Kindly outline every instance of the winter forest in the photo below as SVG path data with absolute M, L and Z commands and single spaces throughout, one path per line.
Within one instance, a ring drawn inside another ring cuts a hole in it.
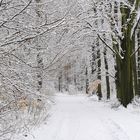
M 0 0 L 0 140 L 93 140 L 140 140 L 139 130 L 140 132 L 140 0 Z

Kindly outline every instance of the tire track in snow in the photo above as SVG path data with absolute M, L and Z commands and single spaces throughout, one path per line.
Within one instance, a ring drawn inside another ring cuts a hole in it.
M 132 134 L 132 137 L 124 131 L 129 129 L 122 128 L 127 124 L 125 123 L 121 126 L 122 121 L 112 120 L 111 115 L 112 111 L 110 108 L 106 108 L 102 102 L 94 101 L 91 102 L 86 96 L 56 96 L 57 102 L 52 111 L 52 113 L 46 126 L 45 125 L 43 129 L 37 131 L 37 134 L 35 131 L 35 136 L 36 136 L 35 140 L 133 140 L 134 136 Z M 122 116 L 124 121 L 126 116 Z M 29 139 L 27 140 L 31 140 L 33 139 Z M 138 128 L 137 131 L 139 132 Z
M 96 117 L 100 120 L 102 125 L 103 125 L 104 129 L 108 130 L 107 133 L 109 133 L 111 135 L 112 139 L 113 140 L 130 140 L 128 136 L 121 126 L 111 119 L 109 117 L 107 113 L 108 112 L 103 113 L 104 111 L 102 113 L 100 107 L 98 111 L 97 107 L 96 109 L 93 109 L 95 114 L 96 114 Z M 99 104 L 99 102 L 95 100 L 93 104 L 93 102 L 90 102 L 90 105 L 88 101 L 88 104 L 86 105 L 89 109 L 92 105 L 93 108 L 96 103 Z M 100 116 L 99 118 L 97 117 Z M 90 99 L 89 101 L 91 101 Z
M 111 119 L 107 119 L 109 120 L 104 120 L 102 121 L 105 127 L 107 127 L 107 128 L 110 132 L 111 136 L 112 134 L 113 140 L 130 140 L 128 136 L 121 126 Z

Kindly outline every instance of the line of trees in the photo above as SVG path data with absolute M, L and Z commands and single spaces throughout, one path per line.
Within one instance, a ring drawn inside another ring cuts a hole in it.
M 65 6 L 62 0 L 59 4 L 56 0 L 53 1 L 47 0 L 0 0 L 0 124 L 0 140 L 9 139 L 14 139 L 21 132 L 23 137 L 28 136 L 28 131 L 34 126 L 36 126 L 42 122 L 46 118 L 48 109 L 50 105 L 47 100 L 50 100 L 48 95 L 53 93 L 52 88 L 53 87 L 51 75 L 53 73 L 50 71 L 56 71 L 57 64 L 62 58 L 65 54 L 64 50 L 60 49 L 55 51 L 55 45 L 54 45 L 56 37 L 56 29 L 60 28 L 64 24 L 66 15 L 70 8 L 69 4 Z
M 84 49 L 80 52 L 85 54 L 80 57 L 81 61 L 76 62 L 77 65 L 83 66 L 85 77 L 84 76 L 85 85 L 81 80 L 79 81 L 83 86 L 86 91 L 88 83 L 96 79 L 101 79 L 102 82 L 101 87 L 101 94 L 99 94 L 102 98 L 106 98 L 108 99 L 113 97 L 111 96 L 116 96 L 123 106 L 124 104 L 125 108 L 133 99 L 136 95 L 140 96 L 139 71 L 139 54 L 140 50 L 139 43 L 140 21 L 140 0 L 116 1 L 117 0 L 112 1 L 108 0 L 102 1 L 98 1 L 86 1 L 78 3 L 76 6 L 82 8 L 77 15 L 73 15 L 73 20 L 69 23 L 71 28 L 70 31 L 76 26 L 77 29 L 72 32 L 72 37 L 76 37 L 75 44 L 83 47 Z M 72 40 L 71 36 L 67 39 Z M 79 72 L 74 75 L 79 75 Z
M 136 95 L 140 96 L 140 0 L 76 0 L 49 0 L 0 0 L 0 115 L 6 114 L 4 108 L 8 107 L 11 103 L 21 99 L 30 100 L 33 98 L 38 101 L 44 100 L 44 94 L 49 94 L 51 87 L 55 86 L 60 91 L 68 91 L 72 93 L 76 90 L 88 93 L 88 84 L 96 79 L 100 79 L 101 83 L 99 99 L 110 99 L 117 98 L 126 108 Z M 10 111 L 7 117 L 13 115 Z M 3 129 L 7 127 L 3 123 Z M 5 133 L 10 131 L 5 129 Z

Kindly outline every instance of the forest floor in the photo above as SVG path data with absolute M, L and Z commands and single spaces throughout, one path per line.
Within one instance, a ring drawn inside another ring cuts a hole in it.
M 47 120 L 45 124 L 39 128 L 33 131 L 33 135 L 29 135 L 26 139 L 27 140 L 140 140 L 140 108 L 133 108 L 133 106 L 132 106 L 127 109 L 120 107 L 115 109 L 111 108 L 110 104 L 106 102 L 101 102 L 97 101 L 96 97 L 90 97 L 90 98 L 84 95 L 74 95 L 56 94 L 55 97 L 56 102 L 54 106 L 52 108 L 50 112 L 50 116 Z

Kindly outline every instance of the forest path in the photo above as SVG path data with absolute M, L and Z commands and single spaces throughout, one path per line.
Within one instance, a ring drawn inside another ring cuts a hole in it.
M 56 104 L 52 107 L 51 111 L 50 116 L 47 121 L 47 124 L 41 127 L 33 132 L 34 137 L 29 136 L 25 139 L 30 140 L 140 140 L 140 114 L 138 114 L 138 112 L 131 111 L 123 108 L 116 110 L 111 109 L 108 103 L 99 102 L 94 98 L 89 98 L 84 95 L 67 95 L 59 94 L 55 96 L 56 102 Z

